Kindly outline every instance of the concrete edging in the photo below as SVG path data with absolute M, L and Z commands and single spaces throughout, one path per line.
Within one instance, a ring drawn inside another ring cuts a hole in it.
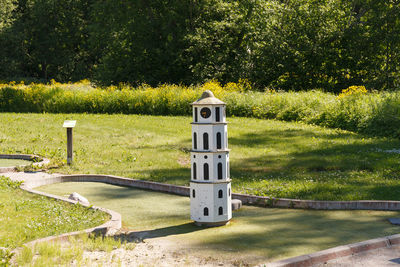
M 290 199 L 275 199 L 273 198 L 232 193 L 232 198 L 240 199 L 245 204 L 267 207 L 294 208 L 325 210 L 375 210 L 400 211 L 400 201 L 321 201 Z M 270 263 L 262 264 L 260 266 L 286 267 L 303 266 L 310 266 L 328 261 L 334 259 L 347 256 L 366 251 L 400 244 L 400 234 L 368 240 L 357 243 L 346 245 L 336 247 L 309 254 L 286 259 Z M 133 187 L 142 189 L 174 194 L 184 196 L 190 196 L 190 188 L 185 186 L 180 186 L 127 178 L 109 175 L 59 175 L 61 176 L 52 177 L 41 180 L 32 181 L 24 183 L 24 187 L 32 188 L 44 185 L 66 182 L 101 182 L 116 185 Z M 55 196 L 30 189 L 25 189 L 31 192 L 40 194 L 75 203 L 74 201 L 68 200 Z M 49 237 L 42 239 L 48 241 Z M 64 238 L 61 234 L 58 238 Z M 43 241 L 41 239 L 32 242 Z
M 37 155 L 23 154 L 0 154 L 0 159 L 19 159 L 31 161 L 36 160 L 40 160 L 40 161 L 32 163 L 33 166 L 40 167 L 46 164 L 50 164 L 50 160 L 46 158 Z M 0 173 L 13 172 L 17 171 L 17 168 L 20 167 L 22 168 L 31 165 L 29 164 L 25 165 L 7 167 L 0 167 Z
M 232 198 L 241 200 L 243 204 L 253 205 L 265 207 L 291 208 L 325 210 L 377 210 L 400 211 L 400 201 L 376 201 L 372 200 L 352 201 L 326 201 L 290 199 L 279 199 L 267 197 L 250 195 L 244 194 L 232 193 Z M 101 182 L 116 185 L 133 187 L 143 189 L 168 193 L 184 196 L 190 196 L 190 188 L 186 186 L 180 186 L 169 184 L 127 178 L 109 175 L 89 175 L 82 174 L 78 175 L 62 175 L 37 181 L 29 182 L 29 186 L 31 188 L 48 184 L 64 182 Z
M 101 225 L 79 231 L 71 232 L 58 235 L 49 236 L 31 241 L 24 244 L 24 246 L 32 246 L 38 243 L 45 242 L 50 242 L 59 240 L 63 241 L 68 239 L 69 237 L 78 235 L 86 233 L 99 233 L 105 235 L 110 233 L 110 232 L 119 230 L 122 226 L 122 221 L 120 213 L 116 212 L 112 210 L 83 203 L 78 203 L 81 205 L 87 207 L 91 209 L 98 210 L 107 213 L 112 217 L 109 220 Z M 24 183 L 20 188 L 25 191 L 31 193 L 66 202 L 73 204 L 76 204 L 80 201 L 77 201 L 54 195 L 35 190 L 29 187 Z M 18 253 L 21 249 L 21 247 L 12 250 L 13 253 Z
M 307 267 L 327 262 L 327 261 L 356 254 L 358 253 L 376 249 L 380 248 L 389 247 L 400 244 L 400 234 L 389 236 L 369 240 L 351 244 L 347 245 L 340 246 L 324 250 L 309 254 L 286 259 L 270 263 L 262 264 L 258 266 L 281 267 Z

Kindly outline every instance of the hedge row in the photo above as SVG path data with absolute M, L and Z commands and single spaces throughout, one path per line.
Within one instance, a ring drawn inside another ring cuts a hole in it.
M 306 123 L 347 130 L 371 135 L 393 137 L 400 137 L 400 93 L 349 93 L 340 97 L 333 94 L 319 91 L 301 92 L 242 92 L 244 87 L 234 84 L 229 86 L 221 87 L 218 83 L 213 82 L 197 87 L 187 87 L 172 85 L 165 85 L 155 88 L 144 86 L 137 88 L 124 87 L 120 88 L 111 87 L 103 89 L 57 84 L 53 85 L 33 84 L 28 86 L 22 85 L 6 85 L 0 86 L 0 112 L 69 113 L 109 113 L 164 115 L 191 115 L 190 103 L 196 100 L 205 89 L 211 89 L 217 97 L 226 102 L 228 106 L 228 116 L 254 117 L 264 119 L 274 119 L 286 121 L 301 121 Z

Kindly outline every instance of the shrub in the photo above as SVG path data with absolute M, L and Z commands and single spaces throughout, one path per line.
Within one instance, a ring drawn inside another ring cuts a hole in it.
M 216 96 L 226 102 L 228 106 L 227 115 L 234 116 L 253 117 L 263 119 L 275 119 L 287 121 L 300 121 L 305 123 L 349 130 L 366 134 L 396 137 L 400 136 L 400 93 L 394 92 L 374 93 L 367 93 L 364 86 L 353 86 L 346 89 L 338 96 L 333 94 L 315 90 L 307 92 L 278 92 L 273 91 L 259 92 L 250 91 L 251 87 L 248 81 L 242 80 L 238 83 L 230 83 L 222 85 L 216 81 L 211 81 L 199 86 L 190 87 L 165 84 L 155 88 L 145 84 L 135 88 L 124 85 L 112 86 L 105 88 L 94 88 L 86 81 L 75 84 L 60 84 L 53 81 L 51 85 L 37 84 L 26 85 L 22 84 L 6 84 L 0 85 L 0 112 L 38 112 L 61 113 L 114 113 L 160 115 L 191 115 L 190 103 L 195 101 L 201 95 L 204 90 L 212 90 Z

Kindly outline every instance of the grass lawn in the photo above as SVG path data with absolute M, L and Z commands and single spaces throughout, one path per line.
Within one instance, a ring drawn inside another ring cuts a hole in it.
M 32 163 L 31 161 L 15 159 L 0 159 L 0 167 L 10 167 L 15 166 L 28 165 Z
M 321 211 L 307 210 L 273 209 L 245 206 L 241 210 L 234 212 L 232 222 L 226 226 L 214 228 L 201 228 L 193 225 L 190 220 L 190 211 L 189 198 L 178 196 L 99 183 L 63 183 L 40 187 L 38 190 L 60 195 L 66 195 L 72 192 L 77 192 L 86 197 L 95 205 L 108 208 L 121 213 L 125 228 L 136 231 L 147 240 L 171 241 L 177 251 L 193 254 L 210 256 L 218 258 L 235 259 L 252 264 L 309 253 L 336 246 L 398 233 L 400 227 L 391 225 L 386 219 L 390 217 L 398 217 L 400 212 L 364 211 Z
M 279 197 L 326 200 L 357 200 L 361 199 L 400 200 L 400 154 L 395 149 L 400 149 L 400 141 L 396 139 L 380 138 L 370 138 L 349 132 L 312 126 L 299 123 L 289 123 L 277 121 L 230 117 L 228 127 L 232 185 L 235 192 Z M 74 164 L 70 166 L 65 165 L 53 171 L 65 173 L 109 174 L 181 185 L 188 185 L 190 177 L 191 117 L 123 115 L 55 114 L 24 114 L 2 113 L 0 117 L 0 153 L 21 153 L 36 154 L 50 158 L 59 163 L 66 160 L 66 131 L 61 127 L 65 119 L 77 119 L 77 125 L 74 131 Z
M 79 205 L 74 205 L 31 194 L 23 191 L 17 188 L 19 184 L 3 176 L 0 176 L 0 247 L 13 248 L 20 246 L 24 243 L 35 239 L 63 233 L 80 230 L 100 225 L 108 219 L 108 214 L 94 211 Z

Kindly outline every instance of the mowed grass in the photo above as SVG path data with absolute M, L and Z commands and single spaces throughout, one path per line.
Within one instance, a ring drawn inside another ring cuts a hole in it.
M 80 205 L 74 205 L 35 195 L 25 192 L 18 188 L 18 183 L 10 181 L 10 179 L 0 175 L 0 247 L 13 248 L 20 246 L 24 243 L 35 239 L 73 231 L 81 230 L 99 225 L 106 221 L 110 216 L 105 213 L 89 209 Z
M 137 231 L 137 235 L 146 239 L 167 240 L 174 244 L 173 249 L 182 252 L 199 256 L 204 256 L 253 264 L 314 252 L 332 247 L 398 233 L 400 228 L 389 223 L 387 218 L 400 216 L 400 212 L 366 211 L 324 211 L 262 208 L 250 206 L 244 206 L 241 210 L 234 212 L 232 222 L 227 226 L 212 228 L 203 228 L 195 226 L 190 220 L 190 209 L 189 198 L 167 194 L 99 183 L 61 183 L 41 187 L 37 190 L 59 195 L 66 195 L 72 192 L 76 192 L 88 198 L 92 204 L 111 209 L 121 213 L 123 220 L 124 227 L 133 231 Z
M 400 148 L 400 141 L 396 139 L 367 137 L 350 132 L 307 125 L 300 123 L 291 123 L 269 120 L 230 117 L 228 128 L 232 184 L 234 192 L 278 197 L 326 200 L 356 200 L 365 199 L 388 200 L 400 200 Z M 175 116 L 62 114 L 26 114 L 0 113 L 0 153 L 21 153 L 36 154 L 50 158 L 58 165 L 66 160 L 66 131 L 62 127 L 63 121 L 67 119 L 77 120 L 77 125 L 74 129 L 74 164 L 70 166 L 65 165 L 53 171 L 65 173 L 109 174 L 173 184 L 188 185 L 190 177 L 191 118 Z
M 28 165 L 32 163 L 32 162 L 26 160 L 12 159 L 0 159 L 0 167 L 8 167 L 17 166 Z

